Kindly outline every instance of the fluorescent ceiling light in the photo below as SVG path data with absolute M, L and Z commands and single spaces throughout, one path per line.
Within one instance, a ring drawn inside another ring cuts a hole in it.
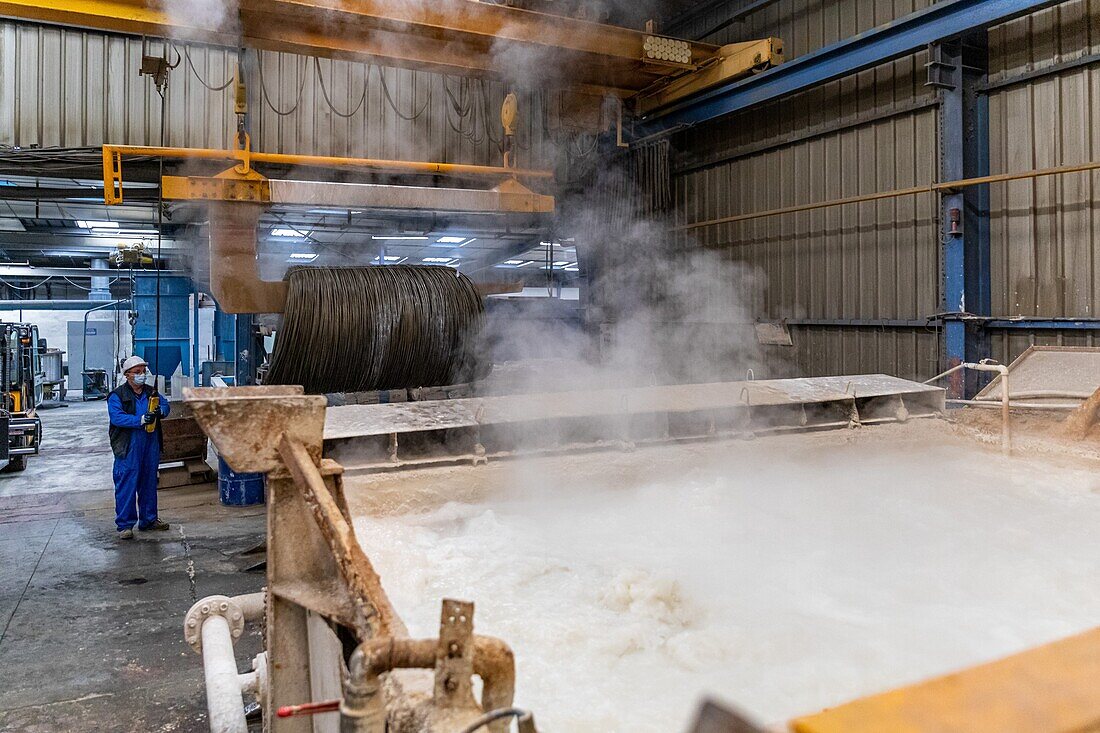
M 463 247 L 473 242 L 477 241 L 476 238 L 471 238 L 462 243 L 458 246 Z
M 426 257 L 421 261 L 428 263 L 437 263 L 442 264 L 449 263 L 454 259 L 447 257 Z
M 117 230 L 119 227 L 118 222 L 108 221 L 78 220 L 77 225 L 81 228 L 94 230 L 99 229 Z
M 519 267 L 524 267 L 528 265 L 532 264 L 536 261 L 534 260 L 529 260 L 522 262 L 523 263 L 517 266 Z
M 454 236 L 444 236 L 436 240 L 440 243 L 449 244 L 458 244 L 462 243 L 466 241 L 466 237 Z
M 557 261 L 553 262 L 554 267 L 555 266 L 563 266 L 571 264 L 573 264 L 569 261 Z
M 574 272 L 578 272 L 579 268 L 575 265 L 573 266 L 564 268 L 565 271 Z
M 315 253 L 290 253 L 290 259 L 296 261 L 300 261 L 307 262 L 312 261 L 316 259 L 318 255 Z
M 523 264 L 524 260 L 508 260 L 503 263 L 503 264 L 510 265 L 518 265 Z
M 384 259 L 387 262 L 396 262 L 403 261 L 406 257 L 394 256 L 385 256 Z
M 282 237 L 301 237 L 302 235 L 299 231 L 288 228 L 276 228 L 271 231 L 271 236 Z
M 406 236 L 402 235 L 388 236 L 382 236 L 372 235 L 372 240 L 426 240 L 430 238 L 426 236 Z

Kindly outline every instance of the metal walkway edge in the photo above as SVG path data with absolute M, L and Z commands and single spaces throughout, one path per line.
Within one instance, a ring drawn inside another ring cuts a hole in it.
M 334 407 L 327 410 L 324 436 L 327 449 L 353 442 L 357 457 L 367 461 L 367 466 L 383 467 L 508 455 L 523 452 L 698 439 L 898 421 L 942 414 L 945 391 L 888 375 L 864 375 L 661 386 L 469 398 L 434 401 Z

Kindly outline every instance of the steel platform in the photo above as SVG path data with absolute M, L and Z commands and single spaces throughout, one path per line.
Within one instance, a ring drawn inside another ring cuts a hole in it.
M 481 397 L 434 401 L 333 407 L 327 410 L 324 436 L 327 453 L 353 442 L 357 465 L 377 467 L 505 455 L 526 452 L 759 434 L 796 430 L 823 429 L 938 415 L 944 411 L 945 390 L 886 375 L 864 375 L 659 386 Z

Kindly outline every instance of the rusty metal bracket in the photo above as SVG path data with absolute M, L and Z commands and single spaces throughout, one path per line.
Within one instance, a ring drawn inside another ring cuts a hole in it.
M 304 445 L 284 435 L 279 444 L 278 450 L 325 540 L 335 560 L 337 569 L 352 595 L 351 599 L 355 616 L 355 629 L 360 639 L 390 636 L 403 626 L 382 587 L 380 578 L 356 539 L 350 523 L 327 487 L 324 478 Z
M 434 696 L 435 704 L 442 708 L 469 707 L 473 701 L 472 686 L 472 676 L 474 672 L 473 615 L 474 607 L 472 603 L 454 600 L 444 600 L 442 607 L 439 638 L 436 653 Z
M 190 176 L 162 176 L 163 198 L 170 200 L 207 200 L 267 203 L 271 200 L 270 185 L 269 180 L 254 171 L 248 177 L 238 177 L 237 168 L 233 167 L 222 173 L 212 177 Z

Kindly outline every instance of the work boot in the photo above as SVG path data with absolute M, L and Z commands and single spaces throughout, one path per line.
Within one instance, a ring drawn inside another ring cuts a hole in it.
M 119 540 L 134 540 L 134 531 L 130 528 L 118 531 L 117 534 Z
M 158 518 L 147 525 L 137 527 L 143 531 L 167 531 L 170 527 L 169 523 L 164 522 Z

